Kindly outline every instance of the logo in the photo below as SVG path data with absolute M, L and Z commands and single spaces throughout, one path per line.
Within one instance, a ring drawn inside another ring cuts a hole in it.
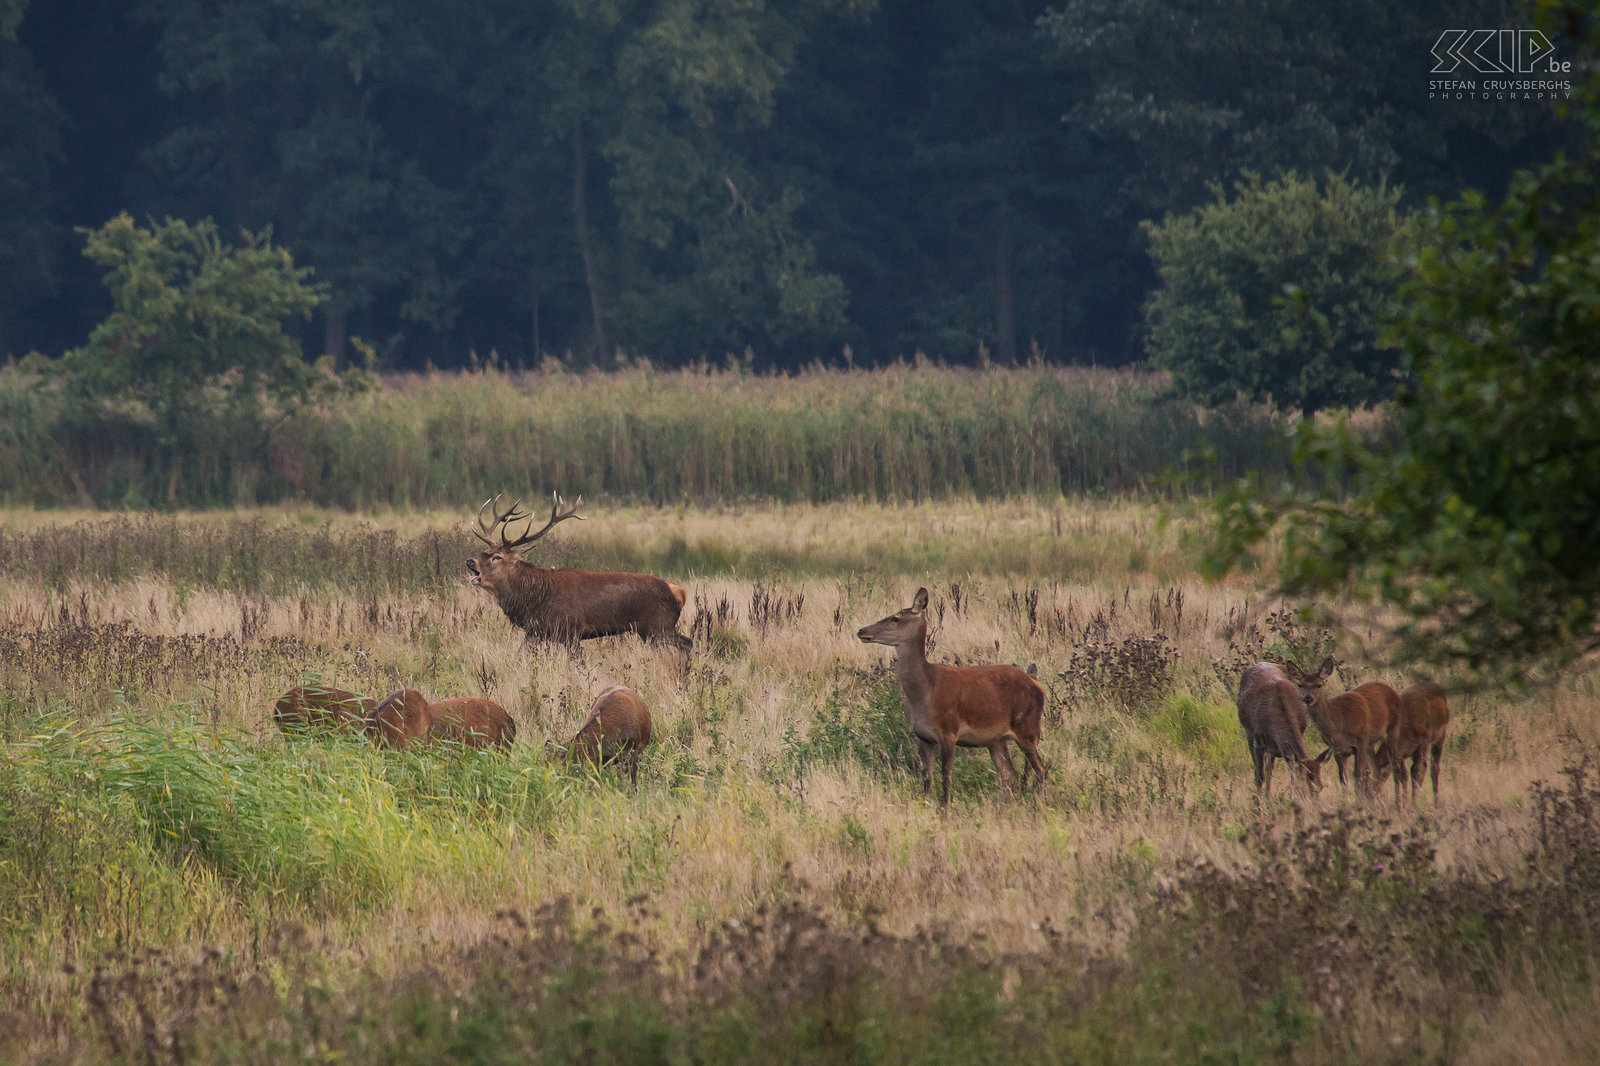
M 1554 48 L 1542 32 L 1536 30 L 1480 29 L 1475 30 L 1451 29 L 1441 33 L 1431 50 L 1436 63 L 1432 69 L 1433 74 L 1486 74 L 1571 73 L 1572 61 L 1559 61 L 1554 58 Z

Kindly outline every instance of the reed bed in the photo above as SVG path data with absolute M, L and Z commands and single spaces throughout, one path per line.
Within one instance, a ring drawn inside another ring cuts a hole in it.
M 0 503 L 124 507 L 246 505 L 300 501 L 347 510 L 374 507 L 435 508 L 529 482 L 644 502 L 898 500 L 1163 491 L 1186 475 L 1235 477 L 1250 469 L 1282 467 L 1282 426 L 1267 409 L 1240 406 L 1212 411 L 1168 396 L 1164 377 L 1145 373 L 1049 367 L 974 370 L 909 364 L 876 371 L 815 369 L 790 376 L 759 376 L 702 366 L 669 372 L 641 365 L 605 372 L 572 373 L 553 362 L 541 371 L 390 376 L 379 390 L 295 413 L 279 423 L 198 425 L 182 458 L 172 458 L 134 411 L 88 418 L 47 382 L 11 367 L 0 376 Z
M 0 543 L 0 899 L 0 1061 L 677 1061 L 982 1062 L 1033 1052 L 1068 1061 L 1494 1061 L 1511 1025 L 1548 1050 L 1552 1025 L 1571 1034 L 1565 1058 L 1589 1056 L 1600 838 L 1592 803 L 1598 678 L 1581 672 L 1532 697 L 1456 696 L 1440 802 L 1412 809 L 1338 788 L 1258 799 L 1231 702 L 1241 663 L 1336 650 L 1345 684 L 1374 676 L 1355 635 L 1262 595 L 1253 577 L 1210 586 L 1196 580 L 1183 517 L 1143 503 L 964 500 L 907 505 L 603 508 L 551 548 L 570 561 L 639 561 L 688 587 L 689 664 L 633 638 L 529 649 L 487 599 L 459 581 L 464 514 L 383 512 L 370 521 L 306 510 L 133 519 L 16 513 Z M 986 755 L 957 759 L 952 813 L 922 797 L 887 650 L 860 645 L 855 629 L 909 603 L 918 585 L 930 588 L 934 660 L 1036 662 L 1050 693 L 1042 749 L 1052 776 L 1040 795 L 1002 800 Z M 355 739 L 287 740 L 268 721 L 272 698 L 308 677 L 368 694 L 400 687 L 497 699 L 519 723 L 510 755 L 471 751 L 377 752 Z M 657 720 L 635 794 L 619 773 L 570 765 L 561 755 L 597 690 L 620 681 L 642 692 Z M 254 530 L 255 570 L 203 547 Z

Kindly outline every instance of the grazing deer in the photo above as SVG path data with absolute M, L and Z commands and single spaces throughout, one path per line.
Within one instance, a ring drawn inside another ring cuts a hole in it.
M 515 737 L 515 723 L 500 705 L 486 699 L 460 698 L 430 703 L 422 693 L 413 689 L 403 689 L 390 694 L 376 709 L 372 717 L 375 725 L 371 738 L 378 745 L 404 750 L 419 742 L 452 741 L 479 748 L 495 747 L 505 750 L 509 749 Z
M 572 643 L 592 638 L 632 633 L 676 647 L 687 655 L 692 643 L 675 628 L 686 599 L 686 589 L 675 583 L 644 574 L 541 568 L 520 558 L 523 551 L 563 520 L 585 517 L 576 513 L 582 497 L 569 509 L 560 495 L 555 495 L 549 520 L 542 529 L 531 533 L 533 515 L 520 509 L 520 500 L 502 513 L 498 495 L 481 507 L 470 529 L 487 547 L 466 561 L 470 583 L 494 596 L 509 621 L 524 631 L 528 639 Z M 512 523 L 527 520 L 523 534 L 513 539 L 507 532 Z M 484 512 L 492 510 L 492 520 L 485 523 Z
M 650 744 L 652 733 L 651 711 L 635 690 L 622 686 L 611 686 L 597 696 L 588 715 L 569 748 L 569 758 L 586 760 L 598 766 L 626 756 L 631 786 L 636 790 L 639 763 L 642 749 Z
M 910 729 L 918 744 L 924 795 L 931 790 L 933 752 L 940 753 L 942 769 L 942 807 L 949 808 L 951 785 L 951 766 L 955 746 L 988 747 L 1003 789 L 1010 792 L 1015 776 L 1007 741 L 1015 739 L 1026 759 L 1021 784 L 1025 789 L 1030 768 L 1042 787 L 1046 769 L 1037 751 L 1046 694 L 1034 675 L 1010 664 L 956 667 L 929 663 L 926 657 L 928 591 L 920 587 L 911 606 L 857 631 L 859 640 L 895 648 L 896 669 L 903 695 L 903 707 Z
M 286 734 L 342 732 L 363 735 L 368 734 L 376 705 L 371 699 L 338 689 L 312 684 L 292 689 L 277 700 L 273 713 L 276 724 Z
M 1399 694 L 1384 682 L 1367 682 L 1329 700 L 1322 690 L 1335 665 L 1334 657 L 1328 656 L 1317 672 L 1309 674 L 1292 661 L 1286 664 L 1288 676 L 1328 745 L 1328 749 L 1318 756 L 1319 764 L 1334 754 L 1354 753 L 1354 776 L 1358 788 L 1367 789 L 1371 784 L 1373 749 L 1385 736 L 1392 718 L 1399 713 Z
M 1385 740 L 1379 746 L 1375 760 L 1375 768 L 1379 774 L 1392 767 L 1396 802 L 1400 804 L 1406 759 L 1410 759 L 1410 798 L 1413 804 L 1423 776 L 1423 758 L 1428 756 L 1435 804 L 1438 800 L 1440 763 L 1450 714 L 1444 691 L 1437 683 L 1420 681 L 1401 692 L 1399 713 L 1391 719 Z
M 1253 764 L 1255 785 L 1264 794 L 1270 794 L 1270 783 L 1276 760 L 1280 758 L 1299 768 L 1311 792 L 1321 791 L 1321 762 L 1307 757 L 1303 744 L 1303 735 L 1307 725 L 1306 710 L 1295 687 L 1280 667 L 1273 663 L 1259 662 L 1246 669 L 1242 675 L 1236 702 L 1240 723 L 1245 733 Z

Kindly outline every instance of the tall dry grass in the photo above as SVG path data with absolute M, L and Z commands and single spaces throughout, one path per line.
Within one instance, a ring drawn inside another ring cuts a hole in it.
M 89 419 L 51 383 L 10 368 L 0 374 L 0 503 L 56 506 L 239 505 L 300 501 L 343 509 L 389 506 L 429 509 L 527 482 L 639 501 L 882 500 L 1133 492 L 1159 487 L 1173 474 L 1211 472 L 1198 457 L 1211 454 L 1222 477 L 1282 464 L 1278 421 L 1264 408 L 1203 409 L 1167 396 L 1163 377 L 1132 372 L 1046 367 L 982 370 L 904 365 L 877 371 L 813 369 L 793 376 L 766 377 L 704 367 L 667 371 L 641 366 L 606 372 L 571 373 L 554 363 L 541 371 L 392 377 L 376 392 L 340 400 L 262 427 L 218 421 L 195 432 L 196 448 L 176 459 L 163 452 L 152 430 L 134 412 Z
M 1246 579 L 1214 587 L 1195 580 L 1182 528 L 1147 505 L 947 502 L 927 505 L 600 510 L 556 554 L 579 562 L 635 561 L 687 585 L 696 647 L 688 666 L 633 638 L 529 649 L 488 599 L 451 576 L 469 551 L 459 514 L 381 516 L 391 533 L 318 513 L 131 520 L 15 518 L 0 541 L 0 893 L 17 903 L 0 922 L 0 988 L 15 1040 L 0 1055 L 83 1061 L 139 1045 L 146 1015 L 219 1058 L 262 1056 L 283 1027 L 355 1058 L 416 1042 L 410 1055 L 445 1057 L 467 1016 L 512 1057 L 596 1048 L 568 1030 L 505 1020 L 506 974 L 537 972 L 571 990 L 571 1009 L 595 1018 L 651 1020 L 609 1053 L 727 1038 L 729 1046 L 872 1060 L 870 1044 L 831 1045 L 809 1029 L 720 1031 L 686 1004 L 723 1002 L 732 1017 L 895 1029 L 913 1019 L 952 1040 L 971 1031 L 974 1062 L 1030 1040 L 1095 1062 L 1220 1040 L 1246 1060 L 1433 1055 L 1502 1018 L 1504 997 L 1539 996 L 1541 1025 L 1573 1008 L 1546 987 L 1577 988 L 1593 953 L 1562 949 L 1586 933 L 1557 890 L 1530 915 L 1538 935 L 1513 934 L 1508 891 L 1582 882 L 1555 873 L 1589 870 L 1583 824 L 1553 839 L 1550 795 L 1571 756 L 1597 749 L 1595 678 L 1581 675 L 1533 699 L 1456 698 L 1440 806 L 1401 810 L 1338 789 L 1257 799 L 1230 698 L 1242 662 L 1360 645 L 1264 598 Z M 1040 796 L 1003 803 L 986 757 L 958 759 L 955 810 L 943 819 L 919 791 L 886 650 L 860 645 L 854 630 L 908 603 L 919 584 L 931 588 L 934 660 L 1038 662 L 1050 695 L 1042 749 L 1052 777 Z M 272 698 L 308 675 L 364 693 L 413 684 L 433 696 L 481 694 L 505 704 L 520 726 L 513 753 L 378 754 L 356 742 L 288 743 L 269 724 Z M 595 692 L 615 682 L 639 689 L 657 718 L 636 796 L 612 773 L 574 769 L 546 746 L 570 740 Z M 1341 968 L 1377 965 L 1420 990 L 1398 1007 L 1320 977 L 1318 943 L 1345 935 Z M 770 938 L 740 947 L 744 977 L 717 984 L 727 939 L 760 925 L 818 947 L 775 954 Z M 1394 833 L 1407 846 L 1401 887 L 1370 869 Z M 330 994 L 285 1016 L 272 1011 L 309 982 Z M 218 548 L 236 532 L 253 537 L 253 571 Z M 1486 982 L 1461 952 L 1504 968 L 1504 982 Z M 188 986 L 238 1009 L 183 1005 Z M 1132 1019 L 1154 1011 L 1163 1020 L 1145 1044 Z M 509 911 L 533 923 L 530 942 L 495 915 Z M 1356 654 L 1339 676 L 1347 684 L 1372 676 Z M 229 959 L 186 969 L 201 944 Z M 1242 944 L 1261 955 L 1254 969 L 1235 966 Z M 576 909 L 536 923 L 560 899 Z

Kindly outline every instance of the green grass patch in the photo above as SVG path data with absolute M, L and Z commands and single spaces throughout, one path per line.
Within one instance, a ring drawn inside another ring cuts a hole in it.
M 1221 767 L 1231 764 L 1243 748 L 1243 738 L 1235 708 L 1204 700 L 1185 692 L 1166 697 L 1141 723 L 1142 727 L 1159 745 L 1179 751 L 1208 766 Z

